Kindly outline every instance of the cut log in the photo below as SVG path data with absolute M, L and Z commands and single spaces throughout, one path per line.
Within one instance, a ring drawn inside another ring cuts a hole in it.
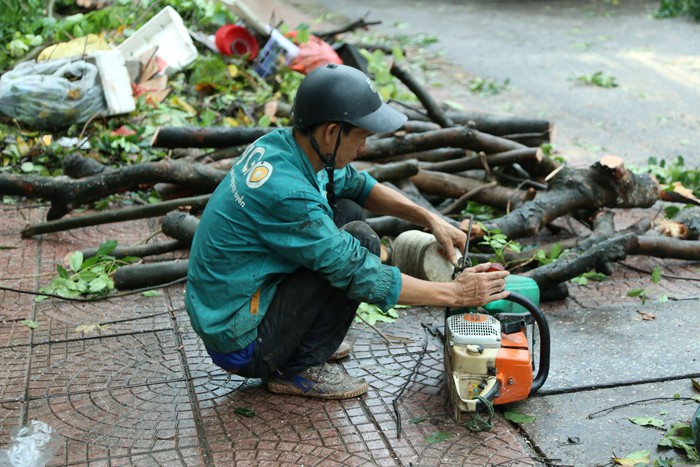
M 366 152 L 360 155 L 359 160 L 372 160 L 384 157 L 390 157 L 396 155 L 448 147 L 469 149 L 475 151 L 482 151 L 488 154 L 507 151 L 515 149 L 526 149 L 524 145 L 502 138 L 464 127 L 454 127 L 422 133 L 398 135 L 388 138 L 376 139 L 368 143 Z
M 646 175 L 636 175 L 627 170 L 618 161 L 604 159 L 587 169 L 573 169 L 565 167 L 550 181 L 548 191 L 538 194 L 535 199 L 524 204 L 506 216 L 483 223 L 488 230 L 498 229 L 510 239 L 535 236 L 543 226 L 564 215 L 579 210 L 596 210 L 604 207 L 615 208 L 643 208 L 652 206 L 658 199 L 658 187 L 655 181 Z
M 188 245 L 191 245 L 196 229 L 199 223 L 199 219 L 196 217 L 182 210 L 174 210 L 164 216 L 162 222 L 162 230 L 164 234 L 181 242 Z
M 402 154 L 384 158 L 376 158 L 371 161 L 375 163 L 383 163 L 396 162 L 404 160 L 414 159 L 423 162 L 440 162 L 462 158 L 473 155 L 475 153 L 459 148 L 441 148 L 431 150 Z
M 664 220 L 658 223 L 655 230 L 663 235 L 676 238 L 691 240 L 698 240 L 700 237 L 700 208 L 696 207 L 681 210 L 672 220 Z
M 87 176 L 96 175 L 106 172 L 113 172 L 115 169 L 99 162 L 89 157 L 85 157 L 78 153 L 71 153 L 64 157 L 62 161 L 63 174 L 75 179 L 83 178 Z
M 167 182 L 183 185 L 199 193 L 211 193 L 227 173 L 201 164 L 191 162 L 162 160 L 162 161 L 128 166 L 109 172 L 105 172 L 75 180 L 64 177 L 49 177 L 30 175 L 0 174 L 0 194 L 5 195 L 44 199 L 50 202 L 51 206 L 47 214 L 47 220 L 59 219 L 76 207 L 112 194 L 148 188 L 159 182 Z
M 394 62 L 390 69 L 390 73 L 401 81 L 407 88 L 413 92 L 426 110 L 430 119 L 435 122 L 443 128 L 454 127 L 454 122 L 448 117 L 436 103 L 427 91 L 407 72 Z
M 456 125 L 466 125 L 481 132 L 497 136 L 502 136 L 515 134 L 532 133 L 547 135 L 551 134 L 551 123 L 547 120 L 498 115 L 475 112 L 471 113 L 452 111 L 447 110 L 446 114 Z M 410 120 L 425 121 L 430 121 L 429 117 L 414 110 L 410 110 L 402 107 L 402 111 L 407 115 Z
M 541 152 L 534 148 L 526 148 L 522 149 L 517 149 L 489 155 L 484 158 L 489 167 L 494 167 L 527 161 L 532 161 L 539 162 L 541 159 Z M 432 163 L 426 162 L 420 163 L 419 167 L 426 170 L 450 173 L 455 173 L 468 170 L 479 169 L 483 167 L 483 161 L 478 157 L 462 157 L 464 158 L 441 162 Z
M 594 246 L 581 254 L 558 260 L 554 262 L 523 273 L 522 275 L 532 278 L 541 289 L 554 289 L 559 284 L 593 270 L 600 268 L 607 272 L 607 265 L 625 259 L 627 252 L 637 241 L 636 235 L 630 233 L 622 236 L 607 240 Z
M 534 190 L 530 191 L 518 190 L 500 186 L 492 186 L 487 183 L 471 178 L 431 171 L 422 170 L 410 179 L 422 193 L 440 196 L 446 198 L 458 199 L 467 192 L 477 190 L 472 199 L 476 202 L 494 207 L 506 212 L 511 207 L 518 206 L 534 196 Z
M 113 277 L 114 285 L 117 290 L 131 290 L 157 286 L 167 284 L 187 277 L 188 265 L 189 261 L 185 259 L 183 260 L 178 260 L 123 266 L 116 270 Z
M 136 257 L 140 258 L 168 253 L 189 248 L 190 244 L 182 242 L 178 240 L 166 240 L 166 241 L 124 246 L 119 246 L 109 253 L 110 256 L 117 258 L 132 257 Z M 82 250 L 85 259 L 97 255 L 98 248 L 90 248 Z
M 187 207 L 199 210 L 204 208 L 211 195 L 203 195 L 195 197 L 184 198 L 148 205 L 131 207 L 115 210 L 94 213 L 81 216 L 55 220 L 26 226 L 21 232 L 22 239 L 46 233 L 63 231 L 82 227 L 154 217 L 163 215 L 179 207 Z
M 242 145 L 248 145 L 260 137 L 276 129 L 275 127 L 158 127 L 155 132 L 151 142 L 151 147 L 170 148 L 225 148 Z
M 374 178 L 380 182 L 387 181 L 395 181 L 405 179 L 419 173 L 419 166 L 417 160 L 407 160 L 403 161 L 384 164 L 374 164 L 367 166 L 365 170 Z

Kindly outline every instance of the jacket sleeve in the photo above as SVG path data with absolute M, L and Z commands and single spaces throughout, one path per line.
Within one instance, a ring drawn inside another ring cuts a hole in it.
M 362 205 L 372 189 L 377 182 L 368 172 L 364 171 L 359 172 L 352 165 L 348 165 L 342 169 L 335 171 L 334 175 L 335 191 L 337 197 L 350 199 Z M 325 186 L 325 180 L 322 185 Z M 325 171 L 321 171 L 325 175 Z
M 397 303 L 401 287 L 401 276 L 398 268 L 382 264 L 379 258 L 360 245 L 359 241 L 346 232 L 339 230 L 332 221 L 328 208 L 319 196 L 306 192 L 294 192 L 280 197 L 275 206 L 260 222 L 259 234 L 264 242 L 278 254 L 299 265 L 318 272 L 335 287 L 346 290 L 352 299 L 375 304 L 386 311 Z

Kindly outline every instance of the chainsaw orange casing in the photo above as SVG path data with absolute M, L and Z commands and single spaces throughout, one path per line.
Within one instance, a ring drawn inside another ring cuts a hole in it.
M 530 393 L 533 380 L 533 372 L 530 353 L 527 338 L 523 330 L 514 333 L 502 335 L 501 347 L 497 353 L 495 362 L 496 376 L 500 383 L 500 389 L 498 394 L 493 400 L 493 404 L 505 404 L 526 399 Z

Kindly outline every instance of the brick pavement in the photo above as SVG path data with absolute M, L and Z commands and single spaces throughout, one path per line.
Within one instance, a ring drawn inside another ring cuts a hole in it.
M 247 380 L 227 374 L 211 364 L 205 351 L 192 330 L 183 307 L 184 286 L 176 284 L 152 298 L 137 294 L 104 301 L 84 303 L 51 299 L 35 303 L 32 296 L 0 290 L 0 450 L 8 447 L 11 429 L 36 419 L 47 423 L 66 439 L 50 465 L 409 465 L 535 465 L 526 444 L 510 424 L 498 412 L 490 432 L 473 433 L 452 421 L 449 415 L 440 342 L 421 327 L 441 323 L 442 310 L 404 309 L 397 323 L 382 326 L 383 332 L 403 338 L 392 344 L 366 325 L 354 325 L 348 338 L 354 343 L 352 358 L 341 362 L 346 372 L 366 378 L 370 384 L 369 395 L 345 401 L 318 401 L 266 393 L 259 380 Z M 26 224 L 43 220 L 46 206 L 1 206 L 0 247 L 2 286 L 34 291 L 51 280 L 57 262 L 76 249 L 96 246 L 108 239 L 116 239 L 123 245 L 141 241 L 159 230 L 155 220 L 104 225 L 21 240 L 20 229 Z M 400 438 L 393 404 L 397 403 L 402 422 Z M 20 322 L 25 319 L 37 321 L 38 327 L 32 330 Z M 90 332 L 75 330 L 85 324 L 101 326 Z M 239 413 L 240 409 L 251 409 L 255 414 L 251 419 Z M 435 443 L 429 442 L 438 433 L 448 439 Z M 161 258 L 175 259 L 182 251 Z

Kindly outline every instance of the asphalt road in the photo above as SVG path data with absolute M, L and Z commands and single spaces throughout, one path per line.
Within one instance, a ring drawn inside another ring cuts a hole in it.
M 605 154 L 615 154 L 634 164 L 644 164 L 652 156 L 658 159 L 674 159 L 680 154 L 690 163 L 698 164 L 700 139 L 700 24 L 686 18 L 660 20 L 650 17 L 660 2 L 644 0 L 603 1 L 440 0 L 424 1 L 387 0 L 296 0 L 285 2 L 313 18 L 341 25 L 362 17 L 383 22 L 370 30 L 391 35 L 433 36 L 439 40 L 430 50 L 458 68 L 448 73 L 432 73 L 433 93 L 473 110 L 527 117 L 546 118 L 554 124 L 553 140 L 561 154 L 573 164 L 589 164 Z M 508 82 L 507 89 L 493 97 L 479 98 L 468 91 L 472 79 L 482 79 L 498 85 Z M 580 79 L 591 78 L 598 72 L 618 85 L 610 88 L 582 84 Z M 286 23 L 295 26 L 296 18 L 292 15 Z

